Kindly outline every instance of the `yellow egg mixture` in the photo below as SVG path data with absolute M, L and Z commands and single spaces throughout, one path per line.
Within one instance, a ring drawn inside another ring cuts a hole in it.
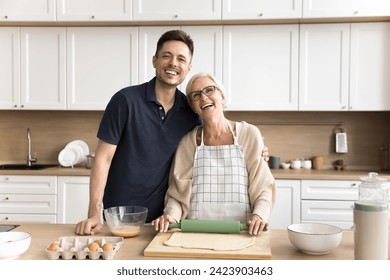
M 111 230 L 113 235 L 115 236 L 126 237 L 133 237 L 138 235 L 140 231 L 140 226 L 131 225 L 128 225 L 124 226 L 120 226 L 116 227 Z

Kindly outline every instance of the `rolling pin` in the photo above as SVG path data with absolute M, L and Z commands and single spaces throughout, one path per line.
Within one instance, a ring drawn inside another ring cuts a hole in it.
M 191 232 L 214 233 L 234 233 L 236 234 L 243 230 L 248 230 L 248 226 L 240 223 L 239 221 L 235 221 L 213 220 L 182 220 L 178 223 L 171 223 L 168 228 L 179 228 L 183 232 Z

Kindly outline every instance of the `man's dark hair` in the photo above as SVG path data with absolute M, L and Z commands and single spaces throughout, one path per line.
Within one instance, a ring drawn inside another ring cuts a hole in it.
M 180 41 L 186 44 L 188 47 L 190 51 L 191 57 L 192 58 L 194 50 L 194 44 L 192 38 L 185 32 L 181 30 L 172 30 L 165 32 L 160 38 L 157 43 L 157 46 L 155 56 L 157 57 L 160 50 L 165 42 L 174 40 L 176 41 Z

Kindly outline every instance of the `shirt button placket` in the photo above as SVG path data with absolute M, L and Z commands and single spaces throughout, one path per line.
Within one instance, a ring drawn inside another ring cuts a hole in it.
M 164 110 L 162 106 L 159 106 L 159 112 L 161 120 L 164 121 L 165 119 L 165 114 Z

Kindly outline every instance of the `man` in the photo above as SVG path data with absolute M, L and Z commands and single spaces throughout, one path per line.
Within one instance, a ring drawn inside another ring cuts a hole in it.
M 158 41 L 156 52 L 153 58 L 153 65 L 156 75 L 153 79 L 146 83 L 122 89 L 112 97 L 103 116 L 98 132 L 99 143 L 95 152 L 95 160 L 91 171 L 90 186 L 90 198 L 88 218 L 78 223 L 75 229 L 75 233 L 81 235 L 92 235 L 98 233 L 102 226 L 100 222 L 102 207 L 106 208 L 117 206 L 137 205 L 149 208 L 146 222 L 150 222 L 162 214 L 164 206 L 164 198 L 168 183 L 168 175 L 173 155 L 182 137 L 197 125 L 201 124 L 199 117 L 194 113 L 188 104 L 185 95 L 177 89 L 191 69 L 191 63 L 194 49 L 193 42 L 189 35 L 179 30 L 172 30 L 163 34 Z

